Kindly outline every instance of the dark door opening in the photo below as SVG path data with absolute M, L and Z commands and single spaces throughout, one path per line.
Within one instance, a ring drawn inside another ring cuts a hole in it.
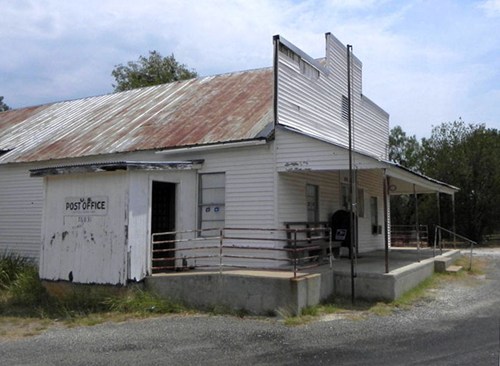
M 176 184 L 156 181 L 153 181 L 152 187 L 151 220 L 151 234 L 170 232 L 175 231 L 175 206 L 176 199 L 175 195 L 176 189 Z M 175 235 L 170 235 L 155 235 L 153 244 L 153 263 L 152 267 L 153 273 L 157 273 L 175 270 L 175 243 L 171 242 L 164 243 L 167 241 L 175 240 Z

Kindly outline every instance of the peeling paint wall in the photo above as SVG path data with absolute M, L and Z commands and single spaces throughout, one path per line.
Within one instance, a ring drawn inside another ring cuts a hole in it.
M 92 174 L 51 176 L 45 178 L 45 194 L 44 219 L 40 265 L 40 275 L 43 280 L 65 280 L 80 283 L 125 284 L 127 279 L 127 194 L 127 176 L 125 172 L 101 173 Z

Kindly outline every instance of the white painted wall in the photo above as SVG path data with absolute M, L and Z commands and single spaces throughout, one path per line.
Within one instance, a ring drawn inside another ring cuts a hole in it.
M 294 132 L 282 128 L 278 128 L 275 134 L 277 150 L 276 155 L 276 160 L 277 170 L 281 172 L 290 171 L 314 171 L 337 170 L 347 170 L 349 167 L 349 159 L 348 150 L 342 147 Z M 375 159 L 359 154 L 354 154 L 353 163 L 354 167 L 358 169 L 376 169 L 383 168 L 383 165 Z
M 342 105 L 342 96 L 347 97 L 347 54 L 346 47 L 329 33 L 326 38 L 326 64 L 313 66 L 319 71 L 319 78 L 312 78 L 301 71 L 300 56 L 291 58 L 289 53 L 277 52 L 278 100 L 278 123 L 298 130 L 312 136 L 320 138 L 344 147 L 348 147 L 348 123 L 341 115 Z M 389 132 L 389 115 L 367 98 L 362 95 L 362 64 L 355 56 L 352 60 L 352 112 L 353 120 L 354 148 L 358 151 L 380 158 L 387 158 L 387 144 Z
M 197 173 L 201 174 L 225 172 L 225 228 L 267 228 L 271 229 L 278 227 L 275 206 L 275 176 L 274 141 L 260 146 L 232 148 L 215 151 L 192 152 L 179 154 L 174 151 L 162 155 L 165 160 L 194 159 L 204 159 L 204 164 Z M 193 192 L 191 203 L 184 201 L 182 205 L 189 204 L 195 210 L 190 218 L 191 213 L 186 211 L 184 220 L 186 229 L 196 229 L 198 224 L 198 179 L 196 179 L 196 188 Z M 277 234 L 271 231 L 261 232 L 257 231 L 233 230 L 230 235 L 236 236 L 257 238 L 262 237 L 272 237 Z M 271 262 L 236 260 L 232 262 L 227 258 L 226 263 L 246 263 L 250 265 L 268 266 L 275 266 L 277 262 Z M 255 246 L 281 246 L 283 243 L 273 243 L 256 240 L 248 240 L 243 244 Z M 219 260 L 207 259 L 197 260 L 198 265 L 216 264 Z M 219 245 L 218 239 L 201 242 L 197 242 L 198 245 Z M 257 254 L 248 250 L 247 255 Z M 186 256 L 197 252 L 185 252 Z M 279 253 L 267 253 L 271 255 L 279 256 Z M 238 241 L 239 246 L 244 243 L 242 241 Z M 181 256 L 185 253 L 181 251 L 179 255 Z
M 340 208 L 339 193 L 340 193 L 339 178 L 338 172 L 293 172 L 291 173 L 279 173 L 279 219 L 281 226 L 286 222 L 302 222 L 307 221 L 306 198 L 306 184 L 312 184 L 319 186 L 319 221 L 328 221 L 332 213 Z
M 0 253 L 11 253 L 32 258 L 38 260 L 39 256 L 42 220 L 43 198 L 43 179 L 39 178 L 30 178 L 28 170 L 34 166 L 26 164 L 9 164 L 7 165 L 0 165 Z
M 125 172 L 115 172 L 105 173 L 97 173 L 51 176 L 45 178 L 46 199 L 44 209 L 44 223 L 40 264 L 40 278 L 48 280 L 70 280 L 71 275 L 75 283 L 87 283 L 125 284 L 127 279 L 127 242 L 126 238 L 127 224 L 127 177 Z M 94 213 L 68 210 L 67 202 L 71 198 L 81 198 L 104 199 L 108 208 Z

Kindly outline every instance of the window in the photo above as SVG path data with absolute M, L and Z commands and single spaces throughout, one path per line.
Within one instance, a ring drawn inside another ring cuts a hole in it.
M 319 222 L 319 189 L 317 185 L 307 184 L 306 187 L 306 193 L 307 215 L 307 222 Z
M 210 229 L 214 230 L 202 231 L 200 235 L 203 236 L 218 236 L 218 229 L 223 228 L 225 224 L 225 173 L 214 173 L 212 174 L 204 174 L 200 175 L 199 188 L 199 228 L 203 230 Z
M 371 218 L 372 234 L 379 234 L 381 233 L 381 229 L 378 224 L 378 201 L 377 197 L 370 197 L 370 204 Z

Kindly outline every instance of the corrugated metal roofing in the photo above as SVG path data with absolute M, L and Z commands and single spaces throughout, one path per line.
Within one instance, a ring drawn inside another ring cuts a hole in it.
M 0 163 L 41 161 L 144 150 L 164 149 L 214 143 L 255 139 L 272 122 L 273 88 L 272 69 L 262 69 L 195 79 L 89 98 L 15 110 L 0 113 L 0 151 L 11 150 L 0 157 Z

